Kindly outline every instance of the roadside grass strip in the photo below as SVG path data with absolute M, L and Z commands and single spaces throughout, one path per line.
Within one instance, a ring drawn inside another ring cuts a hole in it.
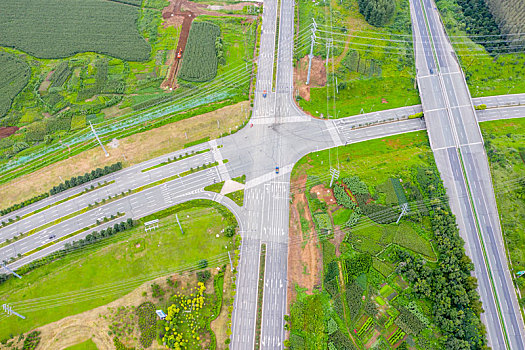
M 266 244 L 262 243 L 261 246 L 260 258 L 259 277 L 258 285 L 257 304 L 257 316 L 256 325 L 255 344 L 254 349 L 261 349 L 261 336 L 262 314 L 262 309 L 264 285 L 265 259 L 266 253 Z
M 16 236 L 12 239 L 8 239 L 0 244 L 0 248 L 8 245 L 22 238 L 28 237 L 43 230 L 56 225 L 64 221 L 82 214 L 88 211 L 120 199 L 131 194 L 135 194 L 142 191 L 185 176 L 193 173 L 199 171 L 201 167 L 199 167 L 194 169 L 190 167 L 190 170 L 154 182 L 116 195 L 107 199 L 103 198 L 101 202 L 95 202 L 95 204 L 90 204 L 86 207 L 64 216 L 56 219 L 43 225 Z M 204 169 L 214 167 L 218 165 L 218 161 L 213 163 L 205 164 L 202 167 Z M 223 163 L 227 163 L 226 159 Z
M 30 255 L 61 242 L 72 237 L 96 227 L 104 223 L 112 222 L 116 220 L 125 215 L 125 213 L 117 213 L 119 214 L 115 215 L 113 219 L 105 220 L 102 222 L 97 223 L 90 225 L 78 230 L 71 233 L 58 239 L 48 243 L 44 245 L 34 249 L 26 253 L 22 254 L 23 258 Z
M 178 158 L 174 157 L 173 159 L 169 158 L 165 161 L 155 165 L 142 170 L 140 171 L 145 172 L 167 165 L 170 164 L 174 162 L 189 158 L 196 155 L 204 153 L 210 151 L 210 149 L 206 149 L 200 151 L 189 153 L 191 154 L 186 153 L 183 157 L 182 153 Z
M 2 227 L 5 227 L 11 224 L 26 218 L 43 211 L 63 203 L 87 193 L 94 191 L 101 188 L 115 183 L 115 179 L 110 181 L 106 181 L 102 184 L 95 186 L 92 188 L 87 188 L 83 191 L 74 195 L 68 197 L 59 201 L 53 203 L 29 213 L 22 216 L 12 221 L 8 221 L 7 223 L 2 222 Z

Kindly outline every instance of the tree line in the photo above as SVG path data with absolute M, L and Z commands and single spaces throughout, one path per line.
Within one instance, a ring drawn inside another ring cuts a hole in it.
M 440 201 L 430 203 L 430 215 L 435 241 L 435 246 L 440 254 L 435 268 L 430 267 L 422 258 L 400 249 L 396 252 L 398 261 L 397 272 L 402 274 L 412 286 L 415 295 L 432 301 L 433 314 L 436 325 L 441 329 L 443 336 L 442 341 L 445 348 L 450 349 L 486 349 L 485 329 L 480 319 L 480 315 L 483 311 L 477 288 L 477 279 L 470 274 L 474 267 L 470 259 L 464 252 L 464 241 L 460 238 L 455 218 L 447 204 Z M 421 187 L 429 198 L 438 198 L 445 195 L 445 190 L 436 169 L 427 169 L 419 168 L 417 176 Z
M 5 215 L 9 213 L 17 210 L 41 200 L 55 194 L 62 192 L 66 190 L 93 180 L 111 173 L 122 169 L 122 165 L 121 161 L 111 165 L 103 168 L 99 168 L 83 175 L 71 178 L 58 185 L 53 187 L 50 191 L 31 198 L 20 203 L 15 204 L 7 208 L 0 210 L 0 215 Z M 5 226 L 7 224 L 2 221 L 2 225 Z M 8 221 L 14 221 L 12 218 Z
M 367 22 L 374 26 L 380 27 L 384 26 L 391 21 L 395 13 L 396 3 L 392 0 L 358 0 L 358 4 L 360 13 L 364 16 Z

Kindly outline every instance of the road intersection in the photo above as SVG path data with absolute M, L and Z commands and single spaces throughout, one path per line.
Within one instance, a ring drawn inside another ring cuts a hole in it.
M 293 100 L 293 75 L 294 1 L 286 0 L 270 0 L 265 1 L 253 114 L 249 126 L 230 136 L 171 153 L 109 175 L 93 182 L 115 181 L 105 187 L 76 197 L 0 229 L 0 242 L 81 209 L 94 202 L 168 178 L 205 164 L 219 162 L 218 166 L 198 171 L 120 198 L 57 224 L 0 249 L 0 259 L 6 259 L 32 250 L 50 241 L 48 236 L 53 235 L 58 239 L 81 228 L 91 225 L 100 217 L 113 215 L 119 212 L 136 219 L 162 209 L 191 199 L 206 198 L 226 205 L 237 217 L 243 239 L 232 322 L 231 349 L 250 349 L 254 347 L 257 317 L 262 316 L 260 349 L 284 348 L 284 316 L 287 312 L 287 272 L 290 175 L 294 164 L 308 153 L 347 144 L 429 128 L 430 140 L 442 176 L 451 198 L 451 205 L 457 217 L 464 217 L 459 226 L 467 242 L 467 252 L 474 260 L 484 306 L 487 311 L 484 321 L 489 331 L 489 341 L 498 348 L 504 341 L 485 263 L 482 256 L 471 254 L 482 254 L 468 197 L 469 190 L 456 149 L 460 147 L 474 198 L 474 206 L 484 226 L 483 234 L 492 256 L 490 265 L 494 271 L 501 272 L 502 286 L 508 285 L 509 277 L 504 253 L 498 245 L 501 235 L 491 183 L 486 181 L 487 168 L 477 121 L 521 116 L 525 115 L 525 94 L 477 99 L 474 104 L 485 104 L 490 108 L 475 115 L 459 69 L 450 59 L 444 32 L 433 33 L 432 37 L 439 37 L 439 46 L 430 41 L 424 18 L 423 5 L 412 2 L 416 48 L 416 61 L 423 106 L 413 106 L 333 120 L 314 119 L 300 111 Z M 245 201 L 242 208 L 224 196 L 204 191 L 205 186 L 239 176 L 246 175 Z M 510 302 L 502 309 L 512 327 L 511 344 L 520 344 L 523 324 L 511 321 L 519 309 L 514 303 L 515 295 L 512 289 L 505 288 L 496 291 Z M 92 183 L 64 192 L 5 216 L 2 220 L 29 213 L 80 192 Z M 262 243 L 266 244 L 266 259 L 263 288 L 262 315 L 257 314 L 257 286 L 259 278 L 259 258 Z M 71 238 L 9 265 L 16 268 L 63 246 Z M 143 170 L 167 160 L 193 151 L 202 153 L 147 171 Z M 441 47 L 436 54 L 447 78 L 440 78 L 434 59 L 432 46 Z M 407 119 L 411 115 L 425 110 L 425 119 Z M 278 11 L 280 20 L 277 56 L 275 48 Z M 430 28 L 439 31 L 439 24 L 435 17 Z M 450 110 L 459 110 L 461 114 L 453 114 L 458 120 L 450 119 Z M 274 61 L 276 59 L 275 89 L 273 89 Z M 426 0 L 424 7 L 431 9 L 431 3 Z M 275 171 L 276 166 L 281 167 L 278 175 Z M 482 194 L 476 198 L 476 189 Z M 261 93 L 266 90 L 267 98 Z

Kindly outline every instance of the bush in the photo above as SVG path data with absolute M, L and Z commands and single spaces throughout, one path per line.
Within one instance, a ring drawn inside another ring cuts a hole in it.
M 355 209 L 357 206 L 355 202 L 349 197 L 344 188 L 344 187 L 338 184 L 335 184 L 333 189 L 334 197 L 335 197 L 338 204 L 343 206 L 349 209 Z
M 346 299 L 349 312 L 347 313 L 352 321 L 358 316 L 361 308 L 363 291 L 355 282 L 356 281 L 352 281 L 346 285 Z
M 198 281 L 200 282 L 205 283 L 211 278 L 211 274 L 209 270 L 205 270 L 203 271 L 199 271 L 196 273 Z
M 365 18 L 367 22 L 374 26 L 380 27 L 384 26 L 394 17 L 396 5 L 396 2 L 391 0 L 358 0 L 359 11 Z
M 145 302 L 137 307 L 136 312 L 139 319 L 140 338 L 140 342 L 143 347 L 146 348 L 150 347 L 156 334 L 156 320 L 155 305 L 150 302 Z
M 354 195 L 359 194 L 369 194 L 368 187 L 365 183 L 360 180 L 358 176 L 351 176 L 342 179 L 343 182 Z
M 41 332 L 39 331 L 34 331 L 30 333 L 29 333 L 25 339 L 23 345 L 22 350 L 31 350 L 36 349 L 40 342 L 40 336 Z

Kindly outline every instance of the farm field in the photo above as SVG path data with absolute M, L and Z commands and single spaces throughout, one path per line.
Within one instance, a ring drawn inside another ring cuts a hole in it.
M 323 3 L 300 0 L 298 8 L 298 34 L 296 38 L 295 57 L 296 63 L 295 80 L 298 91 L 297 102 L 302 109 L 316 117 L 340 118 L 361 113 L 388 109 L 420 103 L 418 92 L 414 85 L 415 67 L 413 57 L 409 2 L 405 0 L 397 0 L 395 16 L 383 27 L 376 27 L 369 24 L 360 13 L 357 0 L 332 1 Z M 308 61 L 305 57 L 310 52 L 310 27 L 314 18 L 318 26 L 316 45 L 314 47 L 313 73 L 310 86 L 305 85 L 307 73 Z M 325 67 L 328 50 L 328 65 Z
M 4 84 L 0 85 L 0 117 L 4 116 L 10 108 L 13 99 L 25 86 L 28 83 L 30 75 L 30 69 L 26 62 L 12 54 L 0 51 L 0 66 L 2 69 L 0 72 L 0 82 L 8 81 L 12 81 L 8 84 Z
M 76 153 L 93 147 L 89 123 L 93 123 L 104 142 L 123 137 L 185 118 L 201 114 L 249 99 L 248 95 L 259 10 L 251 4 L 236 4 L 238 15 L 206 10 L 209 5 L 193 4 L 185 0 L 172 1 L 158 0 L 109 2 L 100 0 L 90 0 L 122 6 L 134 12 L 133 29 L 148 48 L 149 54 L 139 61 L 122 58 L 115 54 L 95 52 L 76 53 L 64 58 L 41 59 L 14 48 L 0 48 L 0 51 L 16 55 L 28 63 L 32 72 L 30 82 L 14 100 L 11 108 L 0 122 L 0 126 L 15 126 L 21 129 L 14 134 L 0 139 L 0 177 L 23 164 L 32 164 L 19 172 L 11 173 L 0 181 L 4 182 L 49 163 L 62 159 L 70 152 Z M 221 28 L 222 58 L 218 61 L 217 75 L 212 81 L 197 83 L 181 80 L 171 89 L 167 84 L 181 34 L 181 22 L 175 19 L 193 13 L 196 22 L 213 22 Z M 173 6 L 183 6 L 183 10 L 173 10 Z M 118 22 L 119 18 L 114 17 L 110 23 Z M 192 11 L 185 10 L 186 5 L 190 6 Z
M 525 120 L 521 119 L 508 119 L 510 120 L 485 122 L 480 124 L 483 135 L 488 156 L 495 190 L 497 203 L 507 251 L 513 278 L 523 296 L 525 292 L 525 280 L 515 277 L 517 272 L 525 270 L 525 202 L 525 124 Z M 524 305 L 525 299 L 521 298 L 520 305 Z
M 9 279 L 0 286 L 0 295 L 26 316 L 26 320 L 11 319 L 0 324 L 0 339 L 10 338 L 10 335 L 26 332 L 32 329 L 106 304 L 122 296 L 146 282 L 160 277 L 185 271 L 208 267 L 214 269 L 228 260 L 227 251 L 234 249 L 234 239 L 226 237 L 221 230 L 237 224 L 234 218 L 226 209 L 208 201 L 190 201 L 144 218 L 143 222 L 156 218 L 160 219 L 160 228 L 145 234 L 143 224 L 86 246 L 67 255 L 63 258 L 37 268 L 26 274 L 22 280 Z M 178 215 L 185 234 L 182 234 L 175 219 L 175 212 Z
M 442 16 L 448 34 L 460 61 L 472 97 L 477 97 L 508 94 L 525 92 L 525 82 L 522 78 L 525 74 L 525 56 L 517 43 L 506 43 L 507 38 L 501 34 L 492 17 L 487 14 L 488 10 L 485 3 L 477 1 L 471 3 L 462 1 L 464 7 L 477 2 L 478 7 L 474 12 L 468 10 L 473 19 L 467 20 L 459 5 L 460 1 L 454 0 L 440 0 L 436 2 Z M 472 28 L 473 32 L 467 32 L 465 27 Z M 481 12 L 479 8 L 484 8 L 485 12 Z M 518 52 L 513 54 L 517 47 Z
M 0 46 L 11 47 L 27 53 L 36 57 L 46 59 L 67 57 L 82 52 L 96 52 L 130 61 L 143 61 L 147 59 L 150 53 L 150 46 L 140 34 L 136 25 L 141 1 L 130 1 L 136 6 L 129 6 L 123 2 L 98 0 L 68 1 L 51 0 L 43 2 L 6 0 L 1 3 L 0 22 L 4 23 Z M 89 16 L 82 15 L 89 12 Z
M 464 253 L 457 229 L 447 238 L 435 230 L 444 224 L 443 218 L 448 217 L 450 227 L 455 227 L 455 219 L 443 211 L 448 205 L 425 133 L 416 132 L 309 154 L 297 163 L 292 173 L 293 200 L 291 211 L 290 245 L 302 250 L 302 256 L 317 255 L 316 259 L 294 260 L 289 269 L 291 304 L 287 322 L 290 332 L 289 345 L 291 349 L 312 348 L 349 349 L 440 349 L 452 346 L 449 342 L 462 340 L 472 344 L 484 344 L 484 333 L 479 316 L 481 311 L 479 299 L 470 279 L 470 265 L 460 265 L 461 277 L 449 275 L 440 268 L 443 259 L 450 259 L 450 249 L 443 246 L 446 239 L 455 242 L 457 258 L 465 259 Z M 464 319 L 475 331 L 465 336 L 445 330 L 448 319 L 455 319 L 454 310 L 464 307 L 454 301 L 445 313 L 439 305 L 451 287 L 445 285 L 459 283 L 468 291 L 472 311 Z M 329 166 L 341 169 L 339 179 L 330 187 Z M 407 205 L 408 211 L 397 223 L 403 205 Z M 431 276 L 443 276 L 444 280 L 436 284 Z

